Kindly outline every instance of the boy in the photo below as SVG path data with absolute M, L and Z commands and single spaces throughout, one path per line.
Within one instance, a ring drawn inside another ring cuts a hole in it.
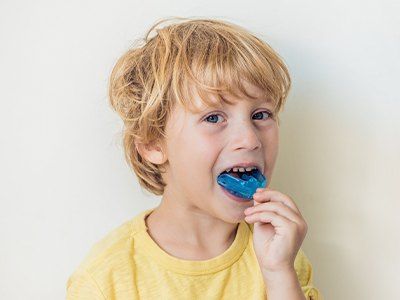
M 291 197 L 267 187 L 259 189 L 250 200 L 234 196 L 217 183 L 217 177 L 225 171 L 238 178 L 238 173 L 257 168 L 266 178 L 269 185 L 277 156 L 279 140 L 279 113 L 283 107 L 291 83 L 288 71 L 281 59 L 267 44 L 237 25 L 219 20 L 178 18 L 181 22 L 156 30 L 157 34 L 150 38 L 149 34 L 160 22 L 156 23 L 146 34 L 143 45 L 130 50 L 119 59 L 112 72 L 110 82 L 110 102 L 125 122 L 124 143 L 126 159 L 138 177 L 140 185 L 155 195 L 163 195 L 159 206 L 142 212 L 113 231 L 96 245 L 67 282 L 67 299 L 322 299 L 321 294 L 313 285 L 311 264 L 300 247 L 307 233 L 307 225 Z

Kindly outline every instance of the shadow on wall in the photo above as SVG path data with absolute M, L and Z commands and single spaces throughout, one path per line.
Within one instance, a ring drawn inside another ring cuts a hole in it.
M 376 231 L 375 225 L 368 221 L 368 213 L 372 208 L 373 201 L 369 187 L 373 186 L 373 166 L 374 152 L 368 133 L 368 126 L 364 127 L 350 114 L 334 113 L 322 105 L 336 102 L 331 99 L 318 98 L 319 94 L 323 95 L 322 91 L 315 91 L 304 93 L 292 91 L 281 117 L 280 134 L 280 151 L 274 175 L 272 187 L 292 197 L 309 225 L 308 233 L 302 246 L 313 265 L 315 284 L 327 299 L 372 299 L 371 289 L 367 289 L 360 278 L 372 272 L 373 265 L 368 265 L 369 256 L 373 259 L 375 253 L 365 251 L 365 242 L 372 231 Z M 337 111 L 345 111 L 338 103 Z

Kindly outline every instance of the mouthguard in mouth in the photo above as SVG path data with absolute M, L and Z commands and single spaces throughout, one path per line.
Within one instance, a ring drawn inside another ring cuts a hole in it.
M 256 192 L 257 188 L 262 188 L 266 187 L 267 183 L 267 179 L 258 169 L 254 169 L 256 170 L 251 171 L 249 176 L 249 172 L 238 172 L 236 177 L 226 172 L 220 174 L 217 179 L 218 184 L 220 185 L 233 195 L 246 199 L 251 200 L 253 199 L 253 194 Z

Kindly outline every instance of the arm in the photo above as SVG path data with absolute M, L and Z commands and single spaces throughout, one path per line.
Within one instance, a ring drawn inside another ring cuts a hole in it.
M 297 277 L 297 275 L 294 268 L 291 269 L 273 272 L 270 273 L 266 272 L 262 272 L 265 285 L 266 285 L 267 295 L 268 300 L 282 299 L 301 300 L 306 300 Z
M 244 220 L 248 223 L 254 223 L 253 232 L 253 242 L 254 248 L 263 277 L 267 292 L 268 299 L 288 299 L 292 300 L 301 299 L 321 299 L 318 291 L 312 285 L 311 266 L 300 247 L 307 231 L 307 225 L 298 208 L 292 199 L 288 196 L 282 193 L 267 188 L 265 189 L 257 189 L 257 192 L 253 195 L 254 203 L 253 207 L 247 208 L 244 212 L 246 216 Z

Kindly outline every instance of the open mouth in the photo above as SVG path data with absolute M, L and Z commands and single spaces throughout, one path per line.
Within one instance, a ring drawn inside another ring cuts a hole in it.
M 250 200 L 255 192 L 257 188 L 264 188 L 267 184 L 267 179 L 261 172 L 258 168 L 254 168 L 253 170 L 240 172 L 238 168 L 237 171 L 230 170 L 229 172 L 225 171 L 220 174 L 217 179 L 218 184 L 235 196 L 245 198 Z
M 218 175 L 228 174 L 236 178 L 242 179 L 243 180 L 247 180 L 245 179 L 249 177 L 245 177 L 247 176 L 251 176 L 255 178 L 257 178 L 257 175 L 260 173 L 262 173 L 256 168 L 250 171 L 248 171 L 240 172 L 241 171 L 234 172 L 233 169 L 229 172 L 224 171 Z M 246 176 L 244 176 L 245 174 Z

